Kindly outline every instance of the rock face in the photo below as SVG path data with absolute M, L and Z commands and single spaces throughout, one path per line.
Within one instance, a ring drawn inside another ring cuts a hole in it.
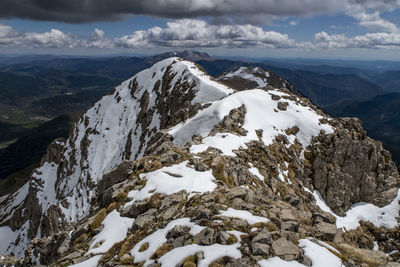
M 247 79 L 247 86 L 241 87 L 239 83 L 231 88 L 216 82 L 190 62 L 175 57 L 160 62 L 123 83 L 86 113 L 76 125 L 68 139 L 55 141 L 50 147 L 39 168 L 34 171 L 30 181 L 17 192 L 0 199 L 0 234 L 7 246 L 0 245 L 0 252 L 20 257 L 0 257 L 0 265 L 27 266 L 37 264 L 64 266 L 78 263 L 105 266 L 131 265 L 162 266 L 255 266 L 283 261 L 296 261 L 307 266 L 320 266 L 314 251 L 322 252 L 332 261 L 351 266 L 395 266 L 400 248 L 397 219 L 399 210 L 399 175 L 387 151 L 377 142 L 367 137 L 356 119 L 335 119 L 325 114 L 305 98 L 298 94 L 288 82 L 264 70 L 240 68 L 219 78 L 227 85 L 231 79 Z M 375 247 L 375 252 L 368 254 Z
M 321 194 L 327 203 L 337 214 L 342 215 L 354 204 L 360 202 L 365 202 L 372 203 L 378 206 L 384 206 L 389 204 L 397 194 L 397 189 L 400 184 L 400 178 L 395 165 L 391 159 L 390 153 L 382 148 L 382 144 L 367 137 L 365 133 L 362 129 L 360 121 L 356 119 L 345 118 L 333 124 L 337 129 L 334 134 L 326 135 L 321 135 L 314 140 L 316 144 L 312 146 L 311 152 L 306 154 L 312 166 L 312 181 L 314 186 Z

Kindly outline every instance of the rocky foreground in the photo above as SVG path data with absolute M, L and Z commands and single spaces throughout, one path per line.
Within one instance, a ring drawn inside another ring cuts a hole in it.
M 285 80 L 263 70 L 240 68 L 215 80 L 206 75 L 192 63 L 175 58 L 160 62 L 124 83 L 89 110 L 75 127 L 69 140 L 56 140 L 49 148 L 40 168 L 35 171 L 29 183 L 15 193 L 2 198 L 0 234 L 4 234 L 7 244 L 0 246 L 1 252 L 16 255 L 0 257 L 0 266 L 27 266 L 39 264 L 54 266 L 349 266 L 400 266 L 399 191 L 400 177 L 389 153 L 377 142 L 368 137 L 357 119 L 346 118 L 338 119 L 328 116 L 303 97 Z

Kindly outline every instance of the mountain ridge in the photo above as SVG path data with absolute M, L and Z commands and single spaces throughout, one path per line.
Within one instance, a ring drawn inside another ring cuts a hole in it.
M 380 144 L 367 137 L 358 120 L 332 118 L 295 91 L 288 82 L 268 86 L 269 73 L 255 74 L 265 85 L 240 91 L 229 87 L 207 75 L 193 63 L 179 58 L 169 58 L 159 62 L 124 82 L 86 112 L 75 126 L 67 140 L 58 139 L 50 145 L 40 167 L 34 171 L 29 182 L 15 193 L 1 198 L 0 231 L 11 246 L 1 247 L 1 251 L 24 257 L 18 264 L 69 264 L 82 262 L 100 264 L 115 264 L 119 262 L 150 264 L 157 262 L 166 264 L 164 254 L 178 250 L 193 242 L 200 245 L 191 247 L 193 253 L 203 251 L 193 262 L 210 263 L 219 260 L 234 263 L 260 264 L 270 256 L 274 255 L 288 261 L 295 260 L 309 266 L 311 260 L 303 254 L 311 244 L 298 232 L 300 227 L 306 236 L 332 242 L 337 238 L 347 242 L 336 242 L 344 255 L 348 249 L 372 249 L 370 244 L 361 247 L 347 241 L 346 231 L 341 230 L 341 222 L 350 229 L 360 228 L 359 218 L 351 217 L 351 223 L 345 220 L 348 211 L 358 210 L 353 204 L 366 201 L 379 211 L 360 218 L 371 222 L 371 232 L 381 226 L 389 227 L 385 231 L 390 238 L 397 226 L 399 174 L 390 157 Z M 181 243 L 175 240 L 180 234 L 172 234 L 162 253 L 150 239 L 148 251 L 139 247 L 153 234 L 170 231 L 179 225 L 190 228 L 190 233 Z M 207 256 L 211 247 L 220 245 L 229 254 L 219 253 L 217 258 Z M 266 231 L 268 236 L 254 241 L 250 225 L 260 223 L 255 231 L 258 236 Z M 121 222 L 121 227 L 110 242 L 110 227 L 116 222 Z M 213 217 L 240 218 L 221 222 L 214 221 Z M 395 242 L 386 250 L 395 250 L 399 244 Z M 124 241 L 131 252 L 121 247 Z M 304 245 L 298 248 L 295 239 Z M 350 258 L 353 262 L 361 263 L 355 258 Z M 392 261 L 385 256 L 383 262 Z M 264 223 L 273 222 L 269 228 Z M 144 240 L 135 240 L 140 235 Z M 227 73 L 223 77 L 235 76 Z

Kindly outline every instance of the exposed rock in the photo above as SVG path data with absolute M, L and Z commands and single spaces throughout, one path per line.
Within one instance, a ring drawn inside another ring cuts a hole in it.
M 178 226 L 176 226 L 168 232 L 166 237 L 169 239 L 170 238 L 177 238 L 189 232 L 190 228 L 186 226 L 176 225 Z
M 343 216 L 345 212 L 354 204 L 362 201 L 372 203 L 380 207 L 389 204 L 397 194 L 397 188 L 400 183 L 400 178 L 396 167 L 390 159 L 390 153 L 383 149 L 381 143 L 366 137 L 359 120 L 355 119 L 344 118 L 337 121 L 335 134 L 327 135 L 321 135 L 315 138 L 315 144 L 311 147 L 312 157 L 312 161 L 313 183 L 315 187 L 322 195 L 327 204 L 338 214 Z
M 270 250 L 270 246 L 266 244 L 258 243 L 252 243 L 252 251 L 253 255 L 266 256 L 270 255 L 269 248 Z
M 271 245 L 272 243 L 272 236 L 270 232 L 266 229 L 264 229 L 258 233 L 252 240 L 251 242 L 254 243 L 261 243 Z
M 331 241 L 333 241 L 334 238 L 338 230 L 337 229 L 335 225 L 324 222 L 320 222 L 314 226 L 316 230 L 320 232 L 321 233 L 317 236 L 322 240 Z
M 279 101 L 277 106 L 279 110 L 286 111 L 289 104 L 288 102 L 280 101 Z
M 279 239 L 273 242 L 271 247 L 272 249 L 273 255 L 280 256 L 287 261 L 290 261 L 298 258 L 299 257 L 301 252 L 299 248 L 290 241 L 289 241 L 285 238 L 279 238 Z
M 156 213 L 157 215 L 157 210 L 155 209 L 149 209 L 148 211 L 140 215 L 136 218 L 132 227 L 134 229 L 138 229 L 143 228 L 145 224 L 150 222 L 154 220 Z
M 123 161 L 123 162 L 106 174 L 103 177 L 99 182 L 97 187 L 98 189 L 99 194 L 101 195 L 104 190 L 117 183 L 121 182 L 125 180 L 129 177 L 131 166 L 131 162 L 127 161 Z
M 212 228 L 207 228 L 205 229 L 204 229 L 199 233 L 193 237 L 193 241 L 197 244 L 202 245 L 210 245 L 216 242 L 215 230 Z
M 131 205 L 126 208 L 123 212 L 123 216 L 129 217 L 131 218 L 135 218 L 139 215 L 147 211 L 148 209 L 147 201 L 136 201 Z
M 240 198 L 244 199 L 246 195 L 247 191 L 245 188 L 241 187 L 236 187 L 234 188 L 233 188 L 229 191 L 227 196 L 229 199 Z
M 296 232 L 297 232 L 299 228 L 299 224 L 295 221 L 286 221 L 281 223 L 281 230 L 285 231 Z M 336 231 L 336 226 L 335 229 Z

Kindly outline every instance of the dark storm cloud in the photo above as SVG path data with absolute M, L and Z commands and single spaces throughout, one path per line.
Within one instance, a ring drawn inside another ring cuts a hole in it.
M 160 17 L 171 18 L 215 17 L 228 16 L 245 17 L 244 21 L 251 20 L 254 15 L 254 21 L 263 21 L 261 17 L 265 16 L 265 21 L 269 21 L 268 17 L 285 16 L 306 16 L 323 13 L 334 13 L 342 10 L 346 0 L 249 0 L 245 1 L 241 0 L 0 0 L 0 16 L 4 18 L 21 18 L 39 20 L 59 21 L 75 23 L 95 21 L 106 21 L 122 19 L 128 15 L 148 15 Z

